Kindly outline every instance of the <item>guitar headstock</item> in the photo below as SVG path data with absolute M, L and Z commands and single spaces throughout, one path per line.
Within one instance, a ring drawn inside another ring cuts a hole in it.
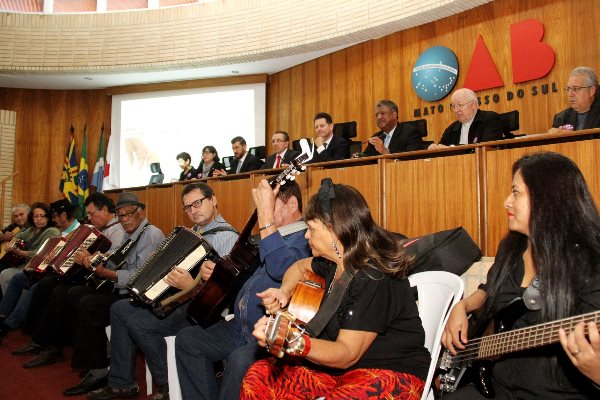
M 313 150 L 306 139 L 301 139 L 300 144 L 302 151 L 300 155 L 290 162 L 290 163 L 271 183 L 272 187 L 277 184 L 284 185 L 286 182 L 295 180 L 296 176 L 297 175 L 306 170 L 305 164 L 313 158 Z

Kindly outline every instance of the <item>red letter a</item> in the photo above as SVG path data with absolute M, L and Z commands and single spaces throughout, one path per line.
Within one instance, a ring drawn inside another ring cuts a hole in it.
M 471 60 L 465 81 L 463 87 L 476 91 L 498 87 L 502 87 L 504 84 L 499 74 L 495 64 L 491 57 L 483 38 L 479 34 Z
M 541 43 L 544 33 L 544 27 L 541 22 L 532 19 L 513 24 L 510 28 L 512 59 L 513 79 L 514 83 L 524 82 L 534 80 L 546 76 L 551 70 L 554 64 L 555 58 L 555 54 L 552 48 L 545 43 Z

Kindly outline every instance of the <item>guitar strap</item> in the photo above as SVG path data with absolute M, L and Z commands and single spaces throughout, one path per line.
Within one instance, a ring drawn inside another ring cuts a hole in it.
M 311 336 L 316 337 L 320 334 L 339 308 L 343 297 L 346 292 L 349 285 L 356 273 L 355 268 L 346 268 L 340 277 L 330 285 L 331 291 L 319 309 L 317 313 L 310 321 L 307 325 L 307 329 Z

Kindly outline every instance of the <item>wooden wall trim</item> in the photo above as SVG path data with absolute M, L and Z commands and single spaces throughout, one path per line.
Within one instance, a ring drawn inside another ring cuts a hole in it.
M 192 89 L 213 87 L 239 85 L 258 83 L 266 83 L 268 79 L 268 74 L 256 74 L 254 75 L 249 75 L 230 77 L 203 79 L 180 81 L 132 85 L 128 85 L 112 87 L 105 90 L 108 95 L 115 95 L 152 92 L 160 91 L 177 90 Z

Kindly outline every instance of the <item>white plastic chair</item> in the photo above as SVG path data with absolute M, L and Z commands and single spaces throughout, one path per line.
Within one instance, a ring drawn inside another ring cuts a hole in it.
M 418 293 L 418 305 L 419 315 L 422 321 L 425 333 L 425 346 L 429 351 L 431 355 L 431 362 L 426 380 L 423 394 L 420 400 L 434 400 L 433 391 L 431 387 L 441 347 L 441 337 L 450 309 L 461 299 L 464 289 L 464 282 L 459 276 L 445 271 L 428 271 L 414 274 L 409 276 L 408 278 L 412 287 L 417 287 Z
M 164 338 L 167 344 L 167 363 L 168 373 L 169 395 L 170 400 L 182 400 L 181 392 L 176 365 L 175 352 L 175 336 L 169 336 Z M 152 377 L 147 364 L 146 365 L 146 377 L 148 389 L 148 395 L 152 394 Z

